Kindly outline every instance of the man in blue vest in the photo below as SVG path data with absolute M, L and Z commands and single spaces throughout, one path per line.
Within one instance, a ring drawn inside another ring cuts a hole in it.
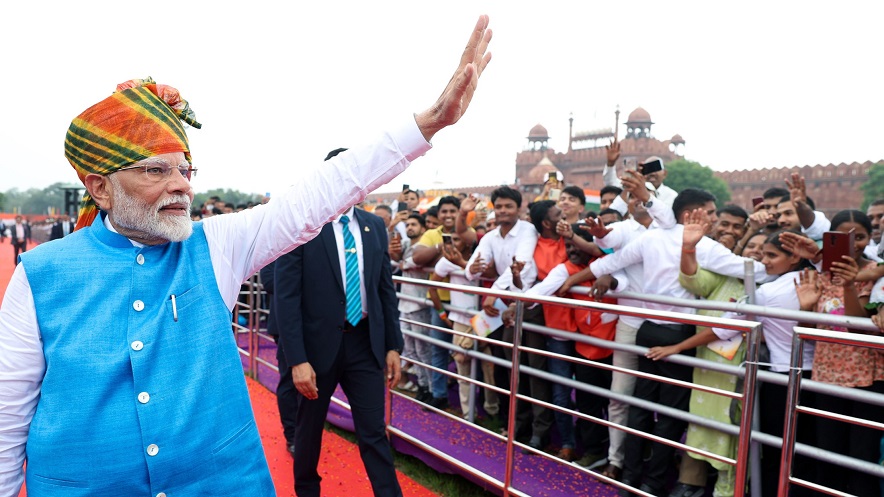
M 195 173 L 182 121 L 199 128 L 192 111 L 175 89 L 147 79 L 122 83 L 114 94 L 74 118 L 65 139 L 65 153 L 87 190 L 75 233 L 22 254 L 0 308 L 0 497 L 16 497 L 24 479 L 23 462 L 27 452 L 27 485 L 29 497 L 114 496 L 276 495 L 254 421 L 240 361 L 229 323 L 241 283 L 269 262 L 314 238 L 324 224 L 365 197 L 367 193 L 391 180 L 431 147 L 428 142 L 437 131 L 458 121 L 467 108 L 491 54 L 485 53 L 491 34 L 484 15 L 478 21 L 455 74 L 435 104 L 373 142 L 309 171 L 304 179 L 264 206 L 195 223 L 189 219 L 193 192 L 190 181 Z

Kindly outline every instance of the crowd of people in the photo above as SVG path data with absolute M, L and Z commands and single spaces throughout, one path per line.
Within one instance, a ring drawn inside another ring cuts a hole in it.
M 417 212 L 418 192 L 404 189 L 395 203 L 374 208 L 389 226 L 389 254 L 403 276 L 540 295 L 559 295 L 658 310 L 740 318 L 738 314 L 617 298 L 619 291 L 728 302 L 743 299 L 746 261 L 753 261 L 757 303 L 765 307 L 862 317 L 884 326 L 878 307 L 884 303 L 881 263 L 884 199 L 873 201 L 866 211 L 845 209 L 829 219 L 815 205 L 798 173 L 785 178 L 782 187 L 769 188 L 753 206 L 721 205 L 709 191 L 688 188 L 676 193 L 665 185 L 666 169 L 658 157 L 643 161 L 655 171 L 617 170 L 619 145 L 610 144 L 599 213 L 586 211 L 583 191 L 552 175 L 540 196 L 523 206 L 523 193 L 503 185 L 486 199 L 478 195 L 445 196 L 427 212 Z M 508 403 L 491 389 L 480 389 L 474 412 L 469 409 L 470 382 L 459 381 L 459 405 L 449 407 L 447 375 L 406 363 L 409 358 L 445 371 L 453 360 L 460 375 L 470 376 L 469 357 L 406 335 L 403 363 L 407 372 L 398 386 L 433 408 L 459 412 L 483 425 L 514 431 L 515 438 L 534 450 L 544 450 L 654 495 L 700 497 L 712 485 L 716 496 L 734 495 L 735 468 L 695 453 L 677 454 L 672 447 L 545 408 L 533 403 L 519 403 L 515 426 L 506 426 Z M 743 388 L 735 377 L 703 368 L 692 368 L 664 360 L 672 354 L 684 354 L 723 364 L 739 365 L 745 360 L 746 346 L 740 332 L 549 305 L 526 306 L 523 322 L 649 348 L 647 355 L 629 354 L 524 329 L 522 346 L 731 391 Z M 487 337 L 512 342 L 514 304 L 465 293 L 402 283 L 400 309 L 403 328 L 468 349 L 511 359 L 511 350 L 476 339 L 470 310 L 501 318 L 504 324 Z M 737 437 L 526 374 L 519 391 L 540 400 L 675 441 L 687 436 L 687 444 L 726 457 L 736 457 Z M 727 423 L 739 424 L 740 403 L 720 396 L 558 358 L 526 353 L 520 363 L 566 378 Z M 884 394 L 884 354 L 872 349 L 825 343 L 805 343 L 803 370 L 806 379 Z M 881 458 L 881 434 L 874 430 L 834 420 L 801 416 L 797 441 L 877 464 Z M 861 472 L 798 456 L 793 474 L 855 495 L 880 495 L 880 480 Z M 785 375 L 789 369 L 794 320 L 761 316 L 766 369 Z M 786 394 L 784 386 L 764 382 L 760 387 L 761 428 L 767 433 L 782 436 Z M 862 402 L 803 392 L 801 404 L 884 423 L 884 410 Z M 855 250 L 823 266 L 822 238 L 832 232 L 849 233 Z M 762 459 L 762 495 L 775 495 L 781 451 L 764 445 Z M 509 385 L 509 371 L 480 360 L 483 382 L 505 388 Z M 588 292 L 569 292 L 576 286 L 590 287 Z M 676 486 L 666 485 L 676 471 Z M 489 199 L 494 211 L 481 209 Z M 794 494 L 812 493 L 799 487 Z M 820 325 L 823 329 L 850 330 Z

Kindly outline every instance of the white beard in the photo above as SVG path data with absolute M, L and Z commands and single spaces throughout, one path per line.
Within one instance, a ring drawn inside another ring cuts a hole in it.
M 178 195 L 172 196 L 151 205 L 125 192 L 122 186 L 111 174 L 108 177 L 113 185 L 113 203 L 112 216 L 115 223 L 122 227 L 138 232 L 140 238 L 177 242 L 186 240 L 192 233 L 192 222 L 189 215 L 181 216 L 160 216 L 160 209 L 165 206 L 176 203 L 185 204 L 185 212 L 190 213 L 191 199 L 186 195 Z

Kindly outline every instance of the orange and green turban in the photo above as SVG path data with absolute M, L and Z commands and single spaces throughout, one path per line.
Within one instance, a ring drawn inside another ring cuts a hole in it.
M 139 161 L 160 154 L 178 152 L 183 152 L 187 160 L 191 161 L 188 141 L 182 121 L 196 128 L 201 127 L 189 105 L 173 87 L 158 84 L 149 77 L 145 79 L 131 80 L 118 85 L 115 93 L 84 111 L 72 121 L 65 138 L 65 156 L 77 172 L 81 182 L 85 183 L 85 177 L 91 173 L 106 175 Z M 90 225 L 98 213 L 98 207 L 87 191 L 84 196 L 79 213 L 76 229 Z

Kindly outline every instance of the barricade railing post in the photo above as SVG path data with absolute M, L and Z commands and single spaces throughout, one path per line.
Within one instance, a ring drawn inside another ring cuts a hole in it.
M 793 337 L 789 375 L 789 381 L 787 389 L 787 401 L 785 415 L 784 429 L 782 441 L 780 471 L 779 477 L 778 492 L 778 497 L 788 497 L 794 449 L 798 413 L 797 409 L 802 378 L 801 371 L 803 364 L 803 339 L 799 333 L 795 333 Z
M 521 341 L 524 310 L 524 302 L 517 299 L 514 318 L 512 360 L 510 383 L 509 408 L 507 430 L 507 437 L 503 497 L 509 497 L 511 488 L 514 468 L 514 457 L 515 421 L 516 420 L 519 385 L 521 345 Z
M 474 383 L 470 383 L 471 387 L 469 391 L 468 404 L 468 413 L 465 413 L 469 422 L 473 423 L 475 419 L 477 390 Z M 477 380 L 480 367 L 479 359 L 472 357 L 470 359 L 470 378 L 473 380 Z M 478 341 L 474 339 L 472 350 L 477 351 L 478 349 Z M 458 385 L 458 398 L 460 395 L 460 385 Z
M 750 361 L 754 363 L 752 385 L 754 389 L 750 390 L 744 376 L 744 399 L 748 399 L 752 395 L 751 410 L 744 404 L 742 412 L 750 414 L 750 427 L 752 431 L 760 431 L 760 413 L 759 392 L 757 380 L 757 366 L 760 353 L 760 346 L 761 332 L 758 332 L 758 341 L 748 340 L 747 345 L 746 359 L 747 363 L 746 376 L 749 375 L 748 365 Z M 754 261 L 747 259 L 744 264 L 744 276 L 743 280 L 747 303 L 753 306 L 756 302 L 755 294 L 756 290 L 755 269 Z M 756 441 L 752 441 L 750 436 L 749 441 L 749 474 L 756 475 L 761 475 L 761 444 Z M 761 478 L 753 478 L 749 480 L 750 490 L 750 495 L 756 496 L 761 495 Z M 755 315 L 745 315 L 746 321 L 755 321 Z M 754 352 L 750 348 L 754 343 Z M 741 424 L 741 433 L 745 430 Z M 738 477 L 737 482 L 738 486 L 740 481 Z
M 749 473 L 747 469 L 750 464 L 749 455 L 752 428 L 754 420 L 757 378 L 758 358 L 758 351 L 761 335 L 761 324 L 754 327 L 747 335 L 747 347 L 745 365 L 745 372 L 743 388 L 743 401 L 736 459 L 735 482 L 735 497 L 741 497 L 745 495 Z M 756 492 L 751 495 L 761 495 Z

